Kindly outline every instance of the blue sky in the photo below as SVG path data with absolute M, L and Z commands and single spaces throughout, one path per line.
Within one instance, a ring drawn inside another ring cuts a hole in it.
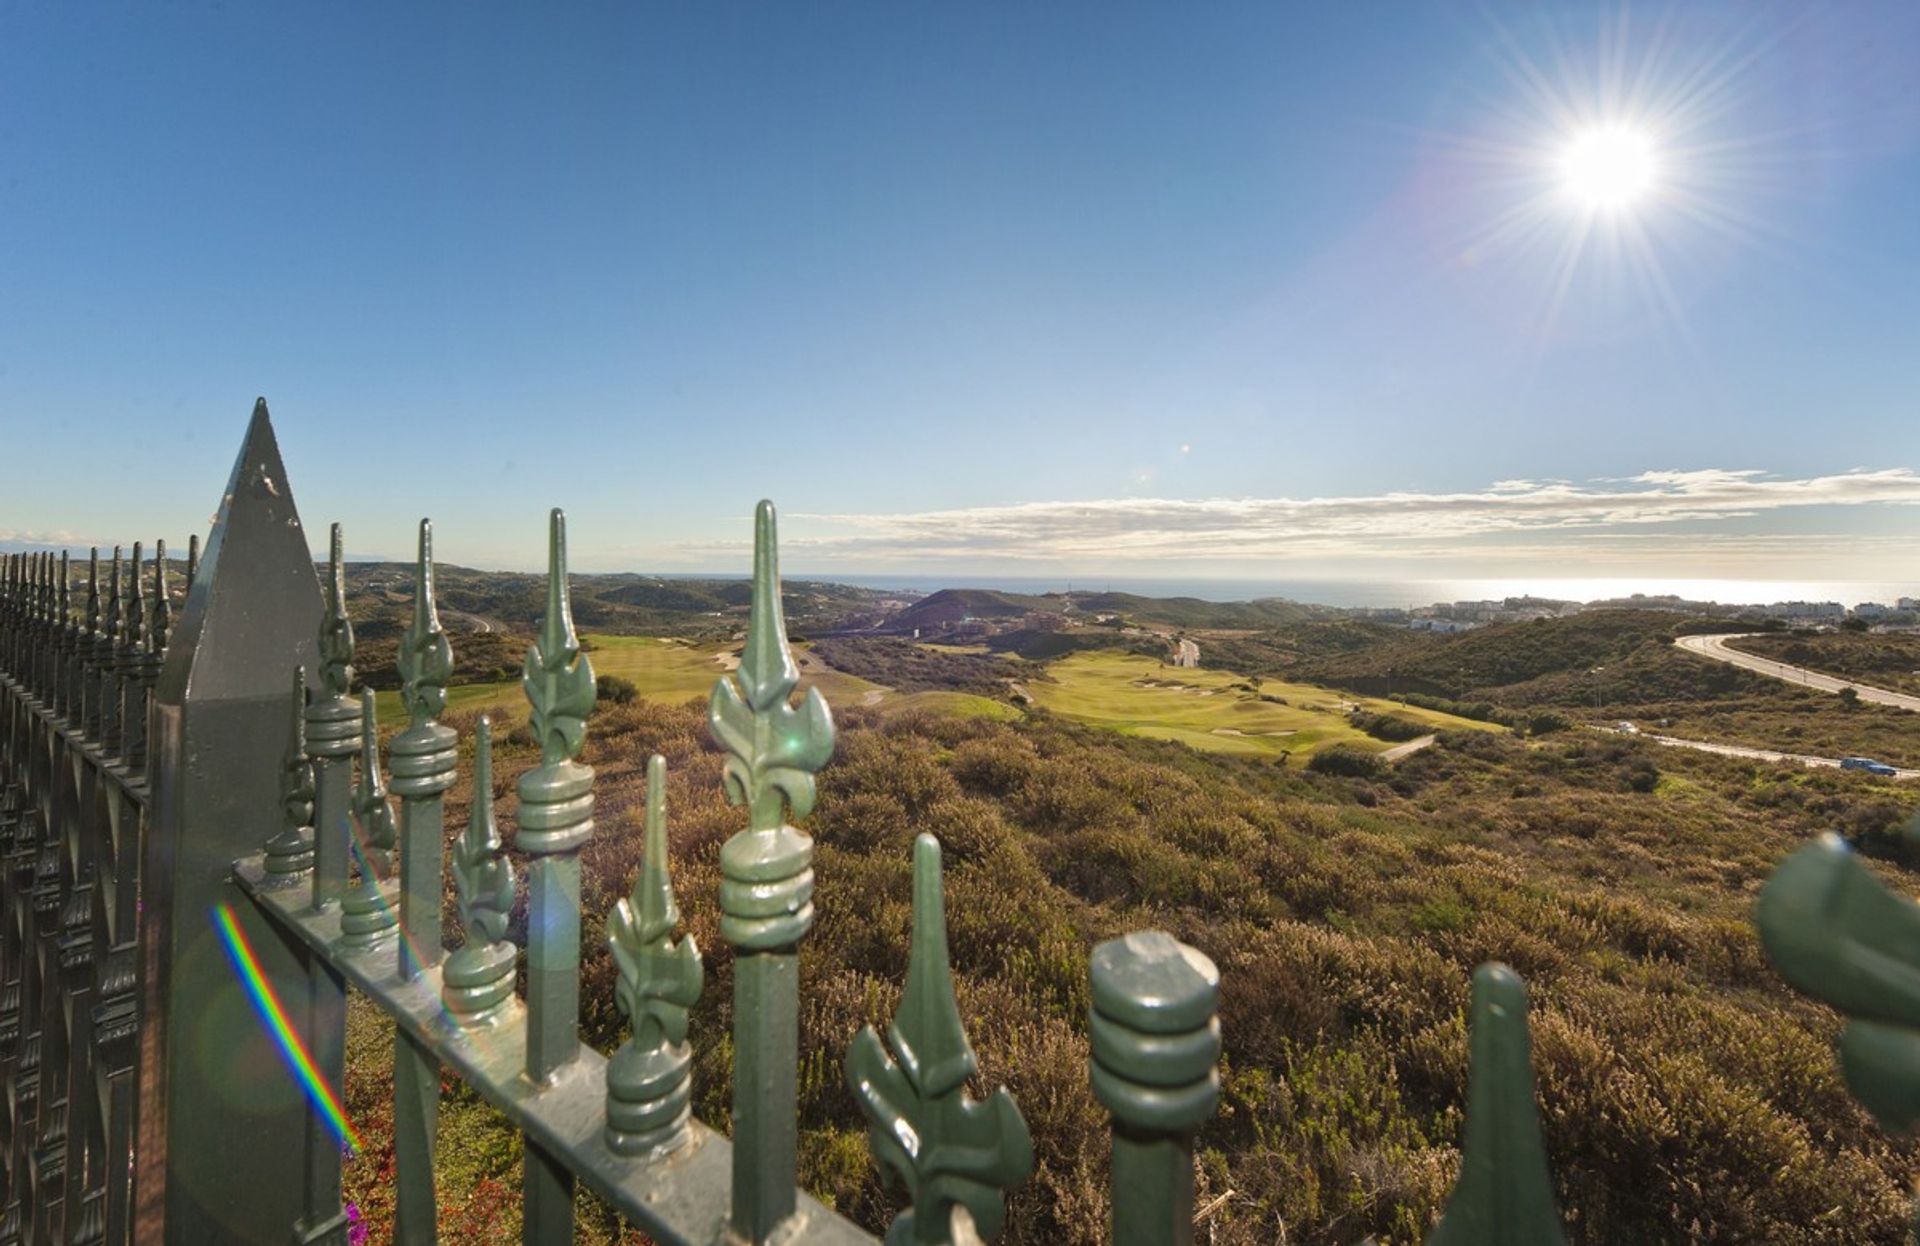
M 1920 527 L 1920 5 L 1863 1 L 1841 5 L 908 5 L 572 6 L 8 5 L 0 8 L 0 428 L 8 461 L 0 541 L 182 541 L 212 512 L 255 394 L 267 395 L 310 536 L 339 518 L 359 554 L 407 556 L 415 518 L 432 514 L 442 559 L 523 568 L 541 559 L 547 506 L 564 504 L 580 568 L 742 571 L 753 500 L 779 501 L 790 571 L 1248 576 L 1553 575 L 1915 578 Z M 1630 129 L 1653 145 L 1651 191 L 1628 208 L 1596 212 L 1566 191 L 1563 153 L 1594 128 Z

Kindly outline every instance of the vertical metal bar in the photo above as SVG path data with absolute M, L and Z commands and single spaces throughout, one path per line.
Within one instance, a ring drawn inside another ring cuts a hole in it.
M 138 773 L 144 766 L 146 743 L 146 626 L 145 591 L 142 579 L 142 542 L 135 541 L 128 577 L 128 610 L 121 639 L 121 663 L 123 698 L 122 721 L 122 751 L 124 763 L 131 772 Z
M 342 530 L 337 522 L 330 527 L 325 605 L 317 637 L 320 688 L 304 709 L 306 745 L 312 765 L 315 796 L 312 843 L 312 905 L 317 911 L 339 904 L 347 889 L 351 838 L 351 759 L 358 746 L 359 707 L 348 694 L 353 678 L 354 635 L 345 608 Z M 340 1202 L 341 1143 L 318 1113 L 310 1110 L 306 1115 L 302 1229 L 306 1240 L 322 1241 L 330 1226 L 344 1220 Z M 345 993 L 342 979 L 322 958 L 308 957 L 307 1032 L 320 1049 L 315 1054 L 317 1062 L 344 1070 Z
M 457 776 L 457 734 L 436 720 L 444 708 L 452 666 L 451 648 L 438 619 L 434 596 L 430 519 L 420 523 L 414 617 L 400 644 L 398 663 L 403 680 L 402 696 L 411 724 L 392 741 L 393 787 L 402 799 L 399 853 L 401 877 L 399 975 L 410 980 L 440 959 L 444 826 L 443 796 Z M 395 1240 L 410 1243 L 430 1243 L 437 1240 L 433 1162 L 440 1073 L 438 1061 L 404 1031 L 396 1035 L 395 1133 L 399 1183 Z
M 94 654 L 99 667 L 100 707 L 99 730 L 96 737 L 103 753 L 110 759 L 119 753 L 121 742 L 121 699 L 118 672 L 120 640 L 122 629 L 121 571 L 122 549 L 117 544 L 114 549 L 105 608 L 104 632 Z
M 1159 931 L 1136 932 L 1098 945 L 1091 955 L 1090 1073 L 1096 1098 L 1112 1113 L 1112 1241 L 1118 1246 L 1189 1246 L 1193 1239 L 1193 1132 L 1213 1113 L 1219 1096 L 1218 970 L 1206 956 Z
M 531 727 L 542 748 L 542 763 L 522 776 L 517 785 L 520 807 L 517 846 L 530 856 L 529 882 L 527 1077 L 540 1085 L 577 1056 L 580 912 L 580 849 L 592 835 L 593 769 L 575 760 L 583 744 L 586 719 L 594 704 L 595 686 L 591 663 L 580 649 L 571 616 L 566 576 L 565 518 L 557 507 L 550 514 L 550 556 L 547 609 L 535 646 L 529 651 L 523 683 L 532 707 Z M 571 1240 L 573 1179 L 566 1168 L 529 1141 L 525 1147 L 525 1242 Z
M 511 999 L 517 951 L 505 937 L 515 896 L 514 870 L 498 834 L 493 808 L 490 720 L 483 716 L 477 728 L 472 803 L 467 827 L 455 846 L 452 867 L 459 916 L 466 942 L 446 959 L 443 975 L 442 999 L 450 1014 L 463 1025 L 485 1024 Z
M 815 773 L 831 755 L 834 732 L 826 702 L 814 688 L 797 709 L 788 700 L 798 681 L 798 671 L 787 644 L 779 592 L 776 521 L 772 503 L 763 500 L 756 509 L 754 574 L 748 634 L 739 669 L 717 681 L 709 706 L 709 727 L 728 755 L 724 775 L 729 801 L 748 806 L 749 826 L 726 841 L 721 850 L 721 934 L 735 949 L 732 1232 L 751 1243 L 766 1242 L 792 1216 L 796 1205 L 797 1024 L 797 944 L 813 922 L 812 839 L 785 822 L 788 809 L 797 820 L 812 810 Z

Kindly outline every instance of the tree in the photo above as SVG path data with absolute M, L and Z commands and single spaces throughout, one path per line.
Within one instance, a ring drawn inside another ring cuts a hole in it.
M 1857 708 L 1860 702 L 1860 696 L 1857 687 L 1849 685 L 1840 689 L 1839 697 L 1843 705 L 1849 709 Z

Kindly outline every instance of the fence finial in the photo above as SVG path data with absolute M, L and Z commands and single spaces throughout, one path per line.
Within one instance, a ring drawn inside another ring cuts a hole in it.
M 164 538 L 155 542 L 154 589 L 155 600 L 150 622 L 147 646 L 149 653 L 157 657 L 164 654 L 169 642 L 172 619 L 171 603 L 168 591 L 166 545 Z
M 565 516 L 557 507 L 550 512 L 550 549 L 547 606 L 535 645 L 530 647 L 523 669 L 522 685 L 532 708 L 531 728 L 541 747 L 543 767 L 551 767 L 576 758 L 584 742 L 585 722 L 595 703 L 595 685 L 591 662 L 581 651 L 573 623 L 567 586 Z
M 1090 1074 L 1095 1095 L 1113 1116 L 1111 1222 L 1114 1242 L 1132 1246 L 1187 1246 L 1193 1241 L 1193 1132 L 1215 1112 L 1220 1085 L 1215 1063 L 1222 1043 L 1216 1015 L 1220 975 L 1210 958 L 1161 931 L 1133 932 L 1097 945 L 1090 958 Z
M 295 665 L 292 676 L 288 749 L 282 760 L 281 791 L 284 826 L 265 846 L 265 867 L 269 874 L 291 881 L 312 866 L 314 845 L 309 837 L 314 815 L 316 791 L 312 762 L 306 750 L 305 717 L 307 701 L 304 666 Z
M 397 925 L 398 915 L 380 887 L 381 878 L 390 870 L 390 854 L 397 837 L 395 821 L 380 768 L 374 692 L 363 688 L 360 695 L 362 760 L 359 781 L 353 791 L 351 808 L 358 831 L 351 848 L 359 866 L 360 883 L 342 899 L 343 942 L 354 948 L 369 948 Z
M 105 636 L 116 647 L 120 644 L 122 633 L 121 578 L 122 546 L 114 545 L 106 603 Z
M 402 698 L 408 710 L 412 726 L 418 729 L 445 710 L 447 686 L 453 667 L 450 644 L 438 617 L 434 594 L 431 520 L 422 518 L 420 525 L 413 621 L 402 639 L 397 663 L 403 680 Z
M 1476 1246 L 1514 1244 L 1557 1246 L 1564 1241 L 1535 1106 L 1525 984 L 1507 965 L 1492 963 L 1480 965 L 1473 975 L 1468 1096 L 1460 1173 L 1441 1220 L 1426 1240 L 1426 1246 Z
M 517 949 L 505 938 L 515 892 L 514 871 L 498 832 L 493 807 L 490 718 L 482 716 L 477 727 L 472 803 L 467 827 L 453 846 L 452 868 L 459 916 L 466 942 L 445 960 L 442 999 L 451 1013 L 466 1025 L 488 1020 L 512 993 Z
M 1767 956 L 1781 975 L 1797 989 L 1833 1006 L 1848 1018 L 1838 1043 L 1842 1074 L 1852 1093 L 1887 1131 L 1905 1133 L 1920 1125 L 1920 996 L 1916 975 L 1920 958 L 1920 905 L 1886 887 L 1838 836 L 1828 833 L 1792 854 L 1762 888 L 1755 918 Z
M 186 576 L 188 592 L 190 593 L 197 574 L 200 550 L 200 539 L 198 533 L 190 534 L 187 559 Z
M 343 536 L 341 524 L 331 524 L 328 579 L 326 586 L 326 605 L 319 636 L 321 659 L 321 695 L 326 698 L 345 697 L 352 684 L 354 640 L 352 625 L 346 613 L 343 559 Z
M 1004 1086 L 982 1102 L 970 1099 L 964 1085 L 978 1066 L 958 1014 L 948 956 L 940 849 L 936 837 L 921 832 L 913 849 L 913 928 L 907 986 L 888 1035 L 896 1061 L 870 1025 L 854 1038 L 846 1063 L 847 1080 L 869 1121 L 869 1140 L 877 1158 L 907 1186 L 913 1205 L 896 1219 L 886 1238 L 891 1243 L 949 1243 L 954 1205 L 964 1206 L 981 1236 L 995 1237 L 1005 1220 L 1004 1192 L 1030 1175 L 1034 1157 L 1028 1127 Z
M 137 540 L 133 545 L 128 577 L 128 606 L 125 631 L 123 638 L 123 648 L 130 653 L 142 651 L 146 642 L 147 622 L 146 616 L 145 587 L 142 579 L 143 563 L 143 543 Z
M 610 1061 L 607 1071 L 606 1138 L 611 1149 L 625 1155 L 655 1154 L 677 1148 L 686 1141 L 691 1094 L 690 1075 L 691 1052 L 686 1042 L 688 1011 L 701 992 L 705 975 L 696 942 L 690 934 L 676 943 L 671 935 L 679 916 L 670 881 L 666 820 L 666 762 L 658 753 L 648 760 L 644 858 L 631 895 L 618 901 L 606 934 L 618 968 L 617 1005 L 633 1024 L 633 1034 Z
M 97 637 L 102 627 L 102 621 L 99 590 L 99 550 L 97 546 L 90 547 L 85 627 L 90 635 Z

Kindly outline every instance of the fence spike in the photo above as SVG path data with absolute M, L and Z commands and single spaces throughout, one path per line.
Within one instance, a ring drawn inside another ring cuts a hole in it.
M 125 632 L 123 639 L 123 650 L 129 654 L 141 652 L 145 643 L 147 627 L 145 589 L 141 573 L 143 569 L 143 543 L 137 540 L 133 545 L 132 557 L 127 578 L 128 604 Z
M 402 699 L 409 713 L 412 727 L 419 730 L 445 710 L 447 684 L 454 669 L 450 644 L 438 618 L 434 592 L 431 520 L 420 520 L 414 611 L 411 625 L 403 637 L 397 662 L 402 678 Z
M 167 580 L 166 544 L 163 538 L 155 543 L 154 582 L 155 600 L 150 623 L 147 648 L 149 653 L 155 656 L 163 656 L 169 642 L 172 619 L 172 612 Z
M 353 792 L 351 809 L 357 832 L 350 847 L 359 869 L 359 883 L 342 898 L 342 943 L 357 950 L 372 947 L 396 927 L 398 917 L 379 883 L 390 867 L 390 852 L 397 840 L 394 816 L 380 768 L 374 693 L 363 688 L 360 695 L 360 713 L 362 754 L 360 779 Z
M 1565 1240 L 1555 1201 L 1534 1098 L 1525 984 L 1508 966 L 1490 962 L 1475 969 L 1471 1005 L 1469 1082 L 1460 1174 L 1439 1223 L 1426 1240 L 1426 1246 L 1557 1246 Z
M 689 1137 L 691 1051 L 686 1039 L 688 1012 L 703 988 L 704 971 L 696 943 L 690 934 L 676 943 L 670 934 L 680 919 L 670 880 L 666 818 L 666 761 L 657 753 L 648 760 L 643 862 L 630 897 L 619 900 L 608 924 L 607 939 L 618 967 L 617 1005 L 633 1024 L 633 1033 L 608 1064 L 605 1137 L 610 1148 L 624 1155 L 656 1155 L 679 1148 Z
M 810 813 L 815 797 L 814 773 L 830 758 L 834 737 L 831 714 L 816 687 L 798 709 L 787 700 L 799 678 L 785 636 L 778 571 L 776 514 L 772 503 L 762 500 L 755 511 L 755 557 L 748 634 L 738 671 L 717 679 L 709 704 L 709 730 L 727 754 L 722 775 L 729 802 L 748 807 L 748 826 L 721 846 L 721 934 L 737 951 L 734 980 L 734 1134 L 731 1230 L 739 1237 L 758 1244 L 776 1235 L 795 1209 L 797 1081 L 797 944 L 813 923 L 812 839 L 786 822 Z
M 304 666 L 297 665 L 293 668 L 288 748 L 282 762 L 281 792 L 284 827 L 265 844 L 265 868 L 269 874 L 291 882 L 311 868 L 313 860 L 312 826 L 315 808 L 316 788 L 312 761 L 306 749 L 305 716 L 308 701 Z
M 1004 1086 L 980 1102 L 968 1097 L 964 1084 L 978 1066 L 958 1013 L 948 956 L 940 847 L 934 835 L 920 833 L 913 849 L 913 928 L 907 986 L 888 1035 L 893 1054 L 869 1025 L 851 1043 L 846 1063 L 847 1081 L 868 1119 L 870 1143 L 877 1159 L 907 1187 L 913 1205 L 897 1217 L 886 1236 L 889 1243 L 950 1243 L 955 1206 L 964 1208 L 981 1237 L 997 1236 L 1005 1217 L 1004 1191 L 1024 1180 L 1033 1170 L 1033 1153 L 1028 1127 Z
M 352 798 L 348 788 L 352 757 L 358 748 L 360 706 L 348 695 L 353 675 L 354 635 L 345 605 L 342 527 L 334 522 L 329 535 L 329 564 L 324 607 L 318 633 L 320 687 L 309 701 L 304 714 L 309 755 L 315 765 L 316 797 L 312 906 L 318 911 L 342 899 L 347 888 L 353 851 Z M 190 565 L 197 545 L 190 544 Z
M 124 644 L 124 630 L 121 579 L 122 547 L 116 544 L 113 553 L 106 604 L 105 631 L 95 655 L 99 668 L 101 710 L 98 737 L 102 749 L 109 754 L 119 754 L 121 746 L 122 710 L 120 671 L 120 654 Z
M 340 523 L 333 523 L 330 530 L 330 550 L 328 580 L 326 588 L 326 611 L 322 621 L 319 642 L 322 662 L 321 689 L 324 697 L 343 697 L 349 692 L 353 676 L 354 635 L 351 623 L 346 613 L 343 559 L 343 533 Z
M 448 957 L 443 970 L 443 1000 L 450 1012 L 464 1024 L 478 1024 L 494 1018 L 501 1004 L 512 996 L 517 948 L 505 938 L 515 894 L 514 871 L 498 832 L 493 808 L 490 718 L 482 716 L 477 728 L 472 802 L 467 828 L 454 845 L 452 867 L 459 918 L 466 937 L 465 943 Z
M 531 724 L 542 751 L 542 763 L 521 776 L 518 785 L 520 829 L 515 843 L 529 855 L 527 1077 L 539 1085 L 576 1058 L 579 1048 L 580 850 L 592 835 L 593 769 L 575 760 L 584 742 L 586 718 L 596 702 L 592 664 L 580 650 L 572 621 L 567 581 L 565 515 L 557 507 L 550 512 L 547 609 L 538 638 L 527 654 L 522 685 L 532 706 Z M 572 1240 L 573 1177 L 556 1159 L 529 1143 L 523 1186 L 524 1241 Z
M 102 621 L 99 591 L 99 547 L 90 547 L 87 598 L 85 609 L 85 627 L 89 634 L 97 637 L 102 627 Z
M 451 646 L 438 618 L 434 594 L 431 521 L 420 520 L 413 620 L 400 642 L 397 664 L 402 677 L 401 699 L 408 711 L 410 724 L 391 741 L 392 787 L 402 800 L 399 857 L 401 921 L 406 937 L 399 944 L 400 976 L 410 980 L 424 967 L 440 959 L 444 863 L 444 795 L 458 778 L 457 733 L 436 720 L 444 708 L 453 666 Z
M 1095 1095 L 1113 1116 L 1111 1240 L 1124 1246 L 1189 1246 L 1194 1234 L 1192 1133 L 1215 1112 L 1220 1086 L 1216 1064 L 1221 1042 L 1216 1014 L 1220 975 L 1210 958 L 1161 931 L 1134 932 L 1098 945 L 1090 956 L 1090 1076 Z
M 200 541 L 199 534 L 190 534 L 186 573 L 187 587 L 189 594 L 197 575 L 200 551 Z

